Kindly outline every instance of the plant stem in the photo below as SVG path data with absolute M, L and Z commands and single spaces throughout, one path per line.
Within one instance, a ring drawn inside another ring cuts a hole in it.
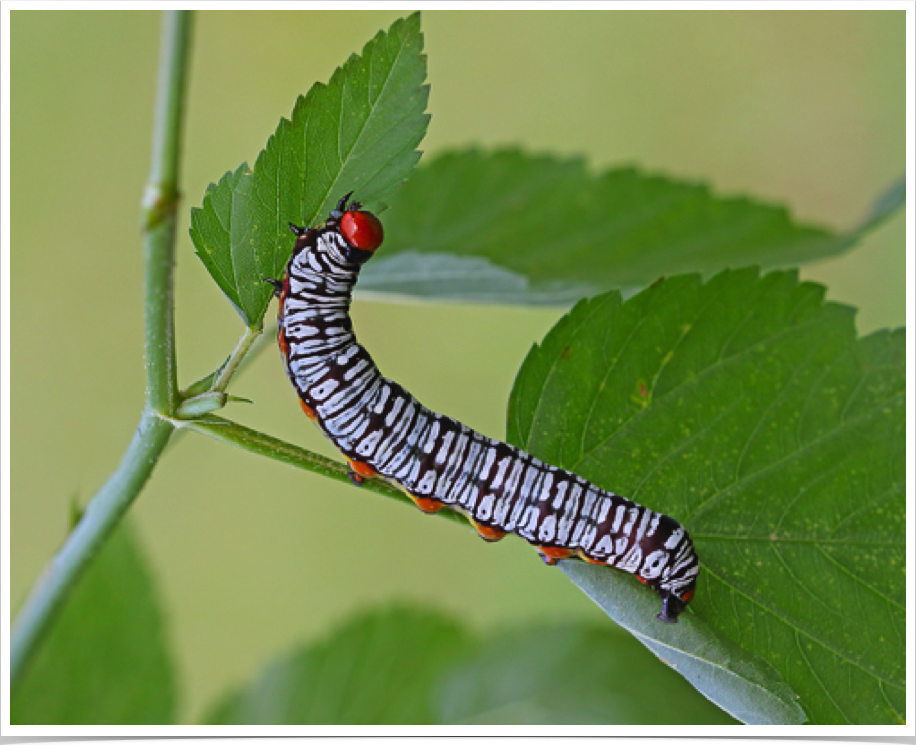
M 169 417 L 178 403 L 174 331 L 173 273 L 176 220 L 179 197 L 178 185 L 182 127 L 193 15 L 190 11 L 169 11 L 164 19 L 151 170 L 142 202 L 145 245 L 146 303 L 145 307 L 147 388 L 148 404 L 157 413 Z
M 143 200 L 146 341 L 147 403 L 133 437 L 117 469 L 90 502 L 84 514 L 35 587 L 16 618 L 11 637 L 11 684 L 16 685 L 76 583 L 144 486 L 176 426 L 169 420 L 178 400 L 173 317 L 173 272 L 179 162 L 192 21 L 190 11 L 169 11 L 164 19 L 151 172 Z
M 52 560 L 17 616 L 11 639 L 10 680 L 14 686 L 36 651 L 45 633 L 83 572 L 144 485 L 174 429 L 173 425 L 146 409 L 130 443 L 118 467 L 88 505 L 86 510 L 58 553 Z

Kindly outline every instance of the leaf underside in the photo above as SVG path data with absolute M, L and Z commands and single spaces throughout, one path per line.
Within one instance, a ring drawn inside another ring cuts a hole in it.
M 840 234 L 796 222 L 783 207 L 748 198 L 716 196 L 705 184 L 648 174 L 627 166 L 594 174 L 582 160 L 567 160 L 510 149 L 483 151 L 473 149 L 444 153 L 419 169 L 391 201 L 385 217 L 386 242 L 364 270 L 358 289 L 478 302 L 567 304 L 583 296 L 614 288 L 639 288 L 661 276 L 690 270 L 711 274 L 722 269 L 754 265 L 765 267 L 792 266 L 841 253 L 902 205 L 902 181 L 880 199 L 867 219 L 849 233 Z

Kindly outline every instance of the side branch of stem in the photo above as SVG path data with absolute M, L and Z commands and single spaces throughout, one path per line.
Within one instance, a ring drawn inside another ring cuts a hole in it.
M 257 454 L 345 483 L 350 483 L 349 468 L 341 463 L 218 416 L 207 417 L 180 423 L 181 428 L 200 433 Z M 408 503 L 410 499 L 401 489 L 380 478 L 363 480 L 360 488 L 364 491 L 372 492 Z M 435 514 L 466 525 L 466 519 L 452 510 L 443 510 Z
M 229 382 L 251 349 L 253 345 L 262 333 L 263 329 L 260 327 L 247 327 L 236 348 L 225 364 L 222 368 L 217 379 L 211 389 L 212 391 L 225 392 Z

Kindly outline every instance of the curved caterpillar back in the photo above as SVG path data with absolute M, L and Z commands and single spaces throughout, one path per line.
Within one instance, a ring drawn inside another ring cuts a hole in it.
M 382 243 L 383 229 L 377 218 L 354 202 L 348 206 L 349 194 L 341 200 L 323 227 L 308 230 L 290 225 L 298 237 L 282 281 L 273 281 L 279 300 L 279 347 L 304 411 L 349 460 L 353 483 L 379 476 L 403 489 L 422 511 L 434 512 L 446 507 L 463 512 L 485 540 L 494 541 L 513 531 L 536 547 L 546 564 L 576 556 L 590 563 L 605 564 L 630 573 L 657 591 L 662 599 L 661 621 L 674 622 L 693 596 L 699 565 L 690 536 L 676 520 L 597 487 L 571 472 L 549 465 L 511 445 L 483 436 L 454 419 L 429 410 L 398 384 L 381 376 L 368 352 L 355 340 L 349 315 L 352 291 L 362 265 Z

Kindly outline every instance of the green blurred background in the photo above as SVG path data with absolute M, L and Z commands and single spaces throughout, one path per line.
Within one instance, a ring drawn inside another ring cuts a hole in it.
M 706 180 L 720 193 L 746 193 L 787 204 L 797 217 L 839 229 L 850 228 L 904 168 L 905 38 L 904 11 L 575 11 L 571 12 L 427 11 L 423 16 L 433 119 L 423 148 L 428 155 L 457 146 L 518 144 L 532 151 L 585 156 L 596 169 L 629 162 L 669 175 Z M 85 503 L 116 464 L 138 420 L 144 389 L 139 201 L 148 168 L 160 22 L 155 12 L 13 11 L 11 23 L 12 241 L 12 603 L 17 606 L 64 537 L 71 501 Z M 245 679 L 267 658 L 300 641 L 321 637 L 352 611 L 395 600 L 433 604 L 481 631 L 558 618 L 606 619 L 560 572 L 546 570 L 521 540 L 486 546 L 469 530 L 194 435 L 171 446 L 133 512 L 166 607 L 184 700 L 182 720 L 193 721 L 223 690 Z M 230 352 L 243 328 L 196 258 L 186 232 L 188 209 L 198 204 L 207 184 L 256 154 L 296 99 L 401 14 L 395 11 L 205 12 L 198 14 L 190 90 L 177 270 L 177 337 L 181 385 L 207 373 Z M 355 303 L 358 332 L 386 375 L 406 384 L 422 401 L 492 436 L 503 437 L 505 405 L 515 372 L 531 344 L 543 336 L 563 310 Z M 905 308 L 904 218 L 901 213 L 845 257 L 805 268 L 802 276 L 828 284 L 830 298 L 858 306 L 861 332 L 903 324 Z M 234 383 L 233 392 L 256 402 L 229 408 L 229 417 L 330 456 L 329 447 L 301 414 L 273 348 Z

